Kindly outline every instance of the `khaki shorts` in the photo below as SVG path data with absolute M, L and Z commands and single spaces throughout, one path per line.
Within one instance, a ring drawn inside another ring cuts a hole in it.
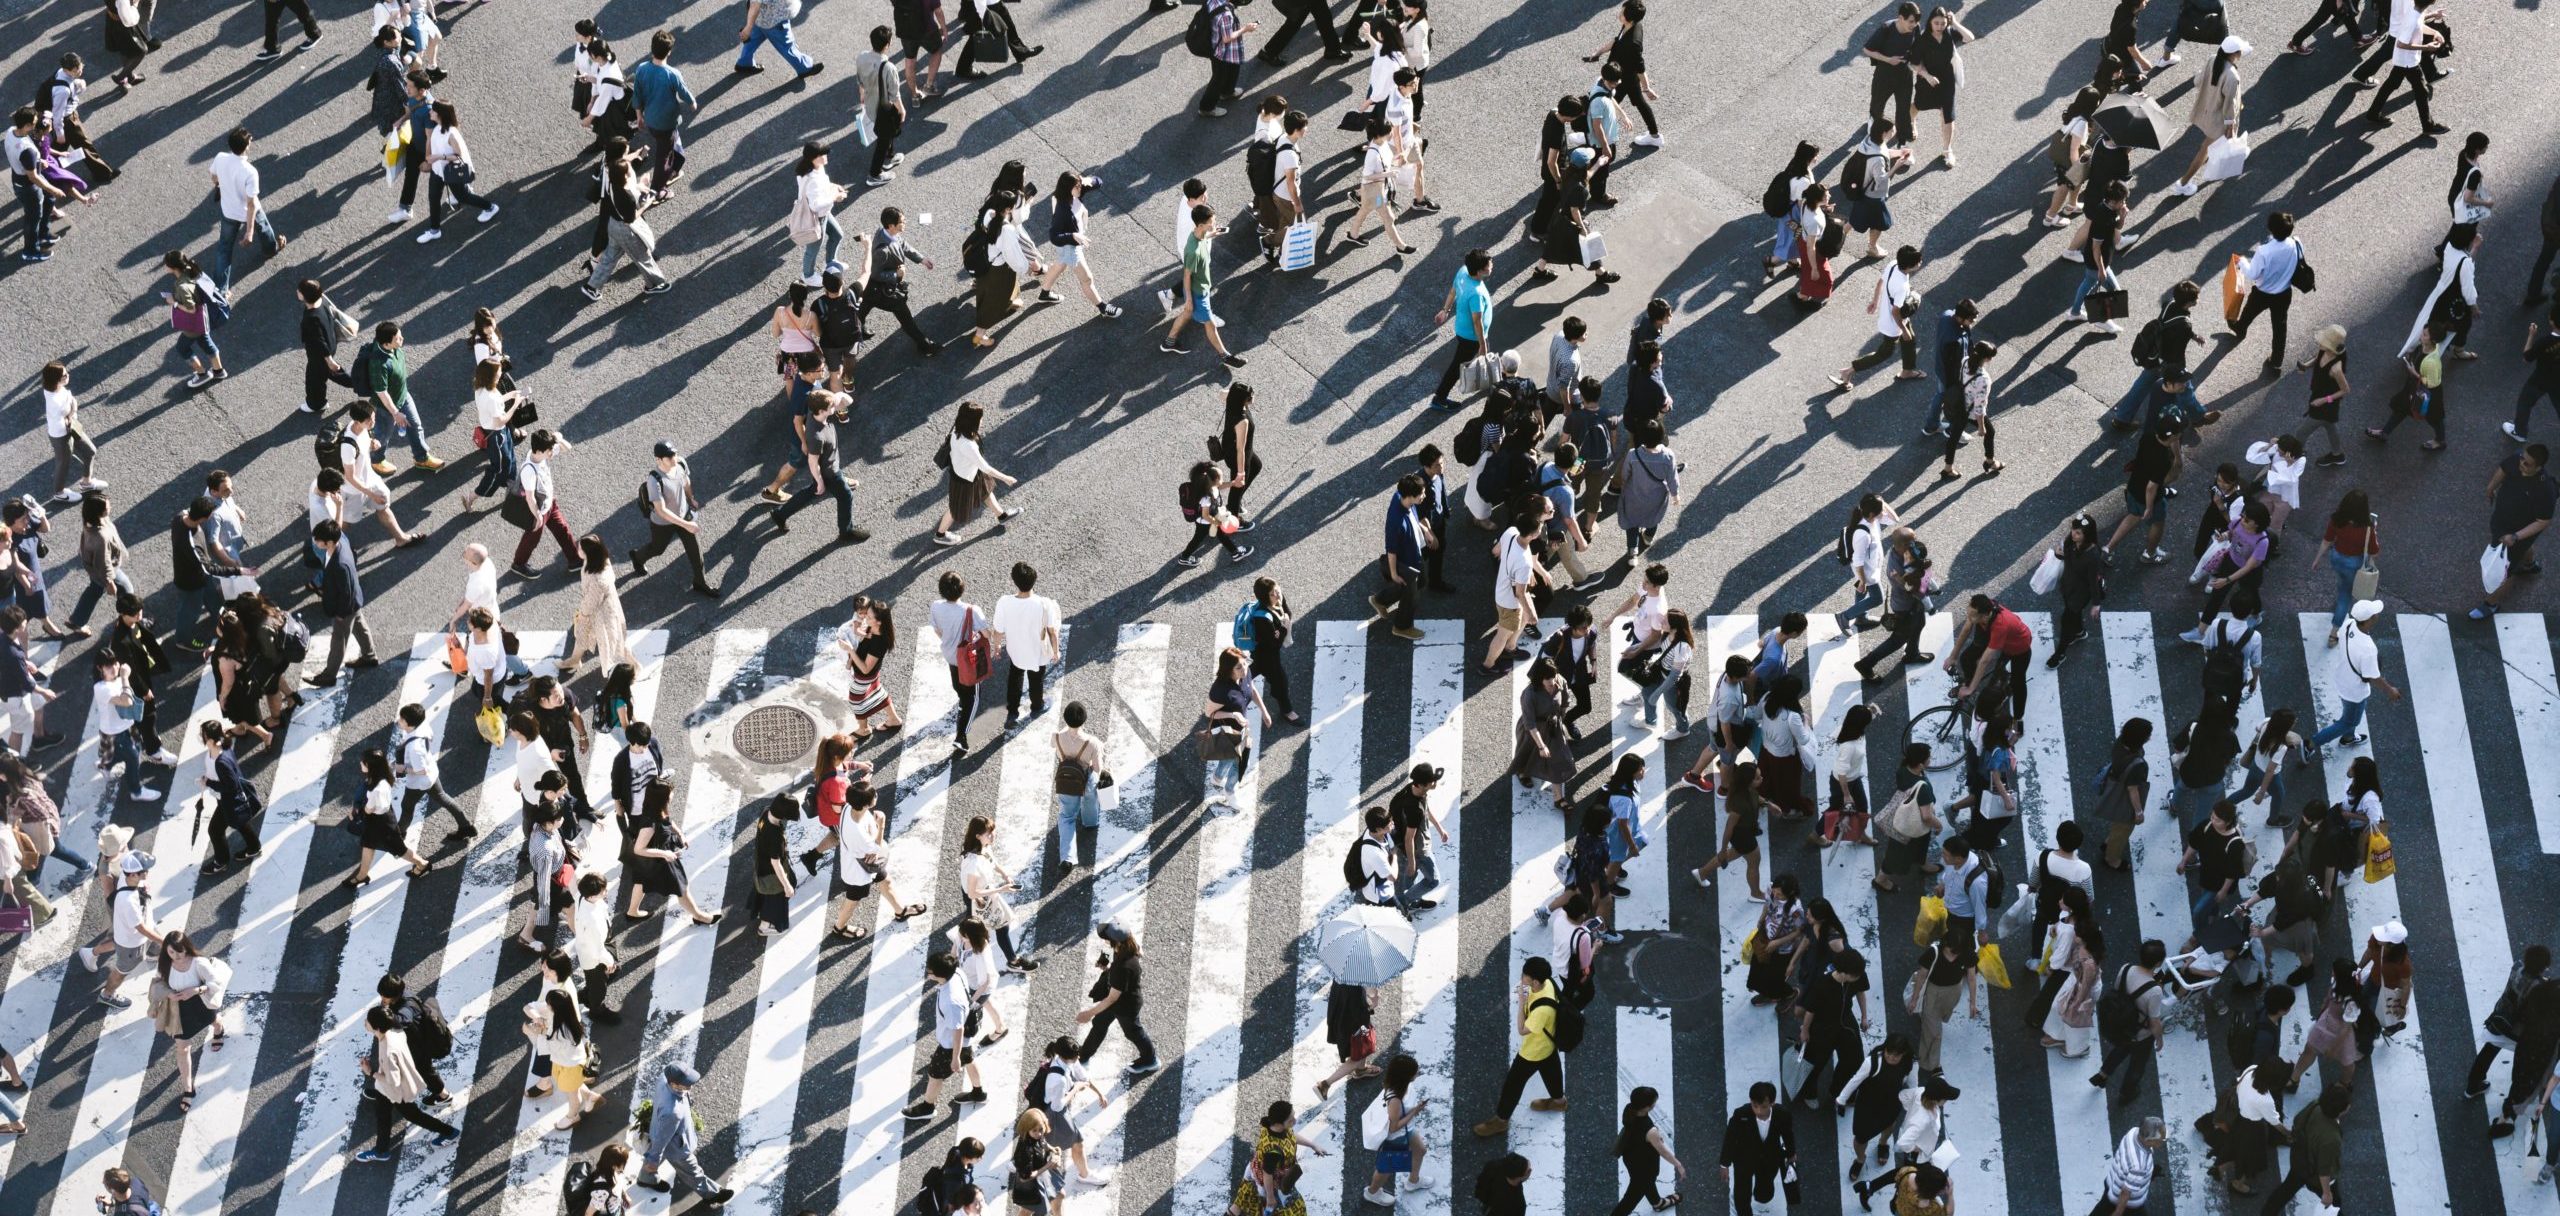
M 110 968 L 120 975 L 132 975 L 145 969 L 159 955 L 156 944 L 146 941 L 143 945 L 136 947 L 117 946 L 109 963 Z
M 1497 628 L 1506 633 L 1518 633 L 1522 625 L 1522 611 L 1515 608 L 1499 608 L 1497 612 Z

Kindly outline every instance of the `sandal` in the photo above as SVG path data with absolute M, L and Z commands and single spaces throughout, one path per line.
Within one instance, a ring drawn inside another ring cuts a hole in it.
M 868 935 L 868 930 L 852 927 L 834 927 L 829 930 L 830 936 L 852 941 L 864 940 Z
M 428 873 L 431 867 L 429 863 L 423 861 L 409 867 L 409 875 L 413 878 L 422 877 Z
M 1985 476 L 1997 476 L 2005 467 L 2005 463 L 1994 460 L 1986 460 L 1983 464 L 1983 472 Z
M 182 1093 L 177 1102 L 178 1109 L 183 1112 L 191 1110 L 193 1100 L 196 1091 L 190 1090 Z
M 926 905 L 920 903 L 911 905 L 897 912 L 894 917 L 895 921 L 904 922 L 927 911 Z
M 978 1046 L 982 1048 L 991 1047 L 1006 1038 L 1010 1032 L 1010 1027 L 1006 1027 L 986 1036 L 981 1037 L 978 1041 Z
M 208 1051 L 213 1052 L 221 1051 L 226 1042 L 227 1036 L 217 1030 L 210 1040 Z
M 370 881 L 369 876 L 355 876 L 347 880 L 343 885 L 349 888 L 359 888 Z
M 537 1085 L 526 1088 L 525 1095 L 529 1098 L 539 1098 L 547 1096 L 552 1092 L 552 1088 L 547 1085 Z

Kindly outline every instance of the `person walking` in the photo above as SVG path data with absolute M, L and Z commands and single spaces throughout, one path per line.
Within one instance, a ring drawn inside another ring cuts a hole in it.
M 2164 1121 L 2158 1117 L 2145 1117 L 2120 1138 L 2108 1164 L 2097 1203 L 2091 1210 L 2090 1216 L 2141 1216 L 2146 1208 L 2153 1176 L 2156 1170 L 2156 1155 L 2165 1150 L 2167 1140 Z
M 2519 580 L 2540 573 L 2541 564 L 2532 557 L 2537 538 L 2551 526 L 2556 506 L 2560 506 L 2560 483 L 2549 471 L 2549 451 L 2543 444 L 2533 443 L 2499 463 L 2488 482 L 2486 494 L 2490 502 L 2489 521 L 2492 543 L 2502 550 L 2506 559 L 2506 575 L 2468 615 L 2474 622 L 2489 619 L 2519 584 Z
M 559 544 L 564 560 L 564 572 L 575 574 L 580 568 L 580 556 L 561 507 L 551 462 L 554 455 L 569 449 L 568 443 L 548 428 L 535 430 L 528 440 L 526 457 L 519 466 L 511 493 L 502 512 L 508 522 L 522 529 L 509 569 L 516 576 L 531 580 L 541 575 L 530 563 L 546 529 Z
M 97 1000 L 114 1009 L 130 1008 L 132 1000 L 117 991 L 130 976 L 143 970 L 164 940 L 165 932 L 150 913 L 147 885 L 156 859 L 139 849 L 126 850 L 115 863 L 122 880 L 109 893 L 111 953 L 103 961 L 106 973 Z M 83 966 L 95 972 L 103 962 L 97 952 L 85 950 L 76 953 Z
M 237 855 L 243 862 L 262 855 L 258 827 L 265 805 L 255 786 L 247 777 L 231 744 L 231 734 L 221 722 L 207 721 L 199 726 L 199 738 L 204 747 L 207 770 L 205 789 L 215 802 L 206 830 L 210 856 L 204 865 L 209 872 L 221 872 L 230 868 L 234 855 L 230 842 L 234 832 L 245 842 Z
M 2309 1189 L 2324 1206 L 2336 1207 L 2343 1151 L 2340 1123 L 2352 1102 L 2353 1088 L 2344 1083 L 2326 1086 L 2316 1102 L 2306 1105 L 2292 1123 L 2288 1169 L 2282 1180 L 2272 1189 L 2260 1211 L 2265 1216 L 2278 1216 L 2291 1210 L 2294 1197 Z
M 1891 1032 L 1877 1045 L 1868 1049 L 1859 1070 L 1838 1086 L 1833 1097 L 1834 1106 L 1852 1114 L 1848 1133 L 1852 1147 L 1846 1181 L 1857 1183 L 1867 1161 L 1867 1145 L 1874 1142 L 1873 1163 L 1881 1167 L 1888 1161 L 1896 1130 L 1904 1117 L 1902 1098 L 1911 1077 L 1913 1048 L 1905 1035 Z M 1869 1193 L 1862 1185 L 1860 1195 Z
M 633 1182 L 640 1187 L 665 1195 L 678 1186 L 688 1187 L 707 1207 L 717 1210 L 734 1198 L 735 1190 L 722 1186 L 703 1168 L 697 1156 L 700 1136 L 690 1099 L 691 1089 L 700 1082 L 700 1073 L 690 1065 L 672 1061 L 665 1066 L 649 1111 L 647 1148 Z M 672 1183 L 657 1177 L 662 1163 L 674 1172 Z
M 408 387 L 410 377 L 404 332 L 396 321 L 382 321 L 375 326 L 373 343 L 358 352 L 354 374 L 360 402 L 369 403 L 377 415 L 389 418 L 396 438 L 405 439 L 411 450 L 415 469 L 426 474 L 440 470 L 447 463 L 435 457 L 428 444 L 422 417 Z M 386 476 L 394 470 L 375 455 L 370 444 L 365 451 L 375 471 Z M 358 416 L 351 407 L 349 417 L 351 425 Z
M 2522 354 L 2530 367 L 2520 388 L 2513 418 L 2502 425 L 2503 432 L 2517 442 L 2529 442 L 2528 425 L 2533 407 L 2546 397 L 2553 402 L 2555 409 L 2560 409 L 2560 307 L 2555 307 L 2547 319 L 2529 322 Z M 62 475 L 57 465 L 57 481 Z
M 1381 591 L 1367 598 L 1376 615 L 1371 619 L 1387 621 L 1394 635 L 1408 641 L 1419 641 L 1426 635 L 1413 623 L 1424 571 L 1425 548 L 1435 540 L 1432 529 L 1422 520 L 1421 505 L 1427 489 L 1421 474 L 1405 474 L 1391 491 L 1386 517 L 1384 549 L 1380 566 L 1387 582 Z
M 2426 19 L 2436 0 L 2414 0 L 2405 7 L 2398 3 L 2392 4 L 2388 31 L 2390 71 L 2364 112 L 2368 122 L 2376 128 L 2389 126 L 2394 121 L 2383 112 L 2390 97 L 2404 83 L 2409 85 L 2424 137 L 2448 133 L 2452 127 L 2434 120 L 2429 106 L 2434 86 L 2424 69 L 2429 58 L 2446 48 L 2445 36 Z M 2369 77 L 2371 64 L 2358 73 L 2359 82 Z
M 1783 1189 L 1790 1212 L 1802 1201 L 1802 1187 L 1796 1173 L 1797 1148 L 1792 1114 L 1779 1100 L 1777 1086 L 1767 1081 L 1755 1081 L 1748 1089 L 1748 1101 L 1734 1110 L 1727 1124 L 1719 1160 L 1719 1172 L 1732 1196 L 1736 1216 L 1750 1216 L 1754 1204 L 1769 1205 Z
M 1067 171 L 1061 173 L 1054 187 L 1049 241 L 1056 251 L 1038 285 L 1043 301 L 1055 298 L 1054 285 L 1070 271 L 1088 302 L 1094 305 L 1104 320 L 1121 316 L 1122 308 L 1101 298 L 1088 262 L 1088 237 L 1085 229 L 1087 212 L 1082 195 L 1101 186 L 1099 178 Z
M 1015 562 L 1009 574 L 1016 592 L 998 601 L 990 616 L 991 643 L 1006 656 L 1007 733 L 1022 721 L 1022 697 L 1026 682 L 1030 688 L 1032 718 L 1047 713 L 1046 679 L 1051 668 L 1062 660 L 1059 635 L 1063 619 L 1056 600 L 1034 593 L 1039 573 L 1027 562 Z
M 342 665 L 361 671 L 378 666 L 371 631 L 362 611 L 366 601 L 351 548 L 335 521 L 325 521 L 313 528 L 312 541 L 322 560 L 321 607 L 332 622 L 328 656 L 321 672 L 306 681 L 312 688 L 334 686 Z M 349 636 L 355 640 L 359 654 L 351 662 L 344 660 Z
M 2170 195 L 2192 196 L 2200 190 L 2199 176 L 2205 169 L 2214 146 L 2225 139 L 2239 140 L 2244 79 L 2237 63 L 2253 49 L 2247 41 L 2233 34 L 2222 39 L 2215 55 L 2198 71 L 2189 122 L 2203 137 L 2184 174 L 2169 189 Z
M 54 455 L 52 502 L 62 504 L 80 501 L 85 493 L 107 489 L 107 481 L 94 476 L 97 447 L 80 423 L 77 397 L 72 393 L 66 364 L 57 359 L 42 367 L 39 377 L 40 394 L 45 413 L 45 431 Z M 80 475 L 76 481 L 70 477 L 75 465 Z M 102 578 L 93 571 L 93 581 Z M 85 620 L 84 611 L 76 615 Z
M 1870 344 L 1847 365 L 1827 378 L 1836 389 L 1845 393 L 1855 391 L 1855 376 L 1899 354 L 1902 368 L 1895 379 L 1905 381 L 1927 377 L 1917 366 L 1916 318 L 1920 302 L 1914 279 L 1924 260 L 1918 247 L 1905 244 L 1895 254 L 1895 263 L 1880 276 L 1867 312 L 1875 318 Z
M 676 42 L 673 31 L 661 28 L 651 35 L 648 60 L 631 71 L 629 79 L 641 122 L 650 142 L 650 190 L 664 196 L 682 176 L 686 160 L 680 128 L 688 113 L 698 113 L 698 103 L 681 74 L 669 61 Z
M 626 137 L 616 135 L 606 141 L 603 189 L 600 194 L 598 224 L 590 249 L 590 272 L 579 290 L 591 301 L 601 301 L 603 288 L 621 259 L 629 258 L 641 272 L 646 284 L 642 294 L 653 295 L 672 289 L 672 280 L 660 268 L 654 258 L 656 235 L 642 214 L 657 198 L 634 181 L 633 163 L 637 158 Z
M 1221 323 L 1212 310 L 1213 285 L 1211 271 L 1212 243 L 1219 230 L 1214 209 L 1202 202 L 1190 207 L 1191 232 L 1183 239 L 1181 261 L 1181 299 L 1188 301 L 1187 311 L 1176 311 L 1159 349 L 1169 354 L 1187 354 L 1179 339 L 1185 324 L 1200 324 L 1211 348 L 1228 368 L 1241 370 L 1247 361 L 1229 351 L 1221 335 Z
M 1905 70 L 1914 80 L 1907 96 L 1912 107 L 1923 112 L 1937 112 L 1942 123 L 1942 150 L 1937 161 L 1946 168 L 1956 168 L 1955 141 L 1957 117 L 1957 96 L 1965 77 L 1959 49 L 1976 38 L 1947 7 L 1932 7 L 1906 58 Z M 1906 142 L 1916 136 L 1916 129 L 1905 122 L 1901 128 Z
M 1468 363 L 1491 352 L 1490 327 L 1493 305 L 1490 280 L 1494 262 L 1490 252 L 1479 247 L 1468 251 L 1433 324 L 1450 323 L 1453 335 L 1448 360 L 1433 397 L 1434 408 L 1451 411 L 1458 407 L 1451 395 Z
M 1648 11 L 1644 0 L 1623 0 L 1619 8 L 1619 23 L 1610 40 L 1603 48 L 1585 57 L 1585 62 L 1598 62 L 1605 58 L 1620 71 L 1612 96 L 1615 101 L 1633 107 L 1645 122 L 1647 133 L 1632 140 L 1633 146 L 1658 149 L 1664 145 L 1657 120 L 1650 103 L 1661 98 L 1651 85 L 1646 69 L 1643 23 Z
M 1203 13 L 1199 19 L 1205 23 L 1209 48 L 1205 56 L 1210 62 L 1210 77 L 1197 105 L 1197 113 L 1204 117 L 1223 117 L 1227 112 L 1227 103 L 1235 99 L 1244 53 L 1243 38 L 1260 30 L 1259 22 L 1242 21 L 1232 0 L 1203 0 Z
M 981 444 L 984 408 L 971 400 L 961 403 L 938 462 L 946 468 L 946 506 L 933 532 L 933 543 L 948 547 L 962 543 L 956 531 L 973 521 L 983 509 L 994 508 L 997 523 L 1006 523 L 1022 513 L 1024 507 L 1007 507 L 996 494 L 996 483 L 1001 482 L 1008 488 L 1018 486 L 1018 479 L 995 468 L 984 456 Z
M 427 711 L 423 705 L 413 702 L 400 708 L 387 751 L 399 784 L 399 825 L 404 834 L 411 828 L 421 807 L 441 806 L 455 821 L 454 835 L 467 842 L 479 833 L 462 807 L 441 787 L 433 733 L 427 729 Z
M 1544 1081 L 1547 1097 L 1531 1100 L 1532 1110 L 1561 1113 L 1567 1109 L 1563 1063 L 1556 1036 L 1559 1013 L 1559 994 L 1549 958 L 1534 954 L 1524 960 L 1514 995 L 1515 1029 L 1519 1042 L 1501 1088 L 1495 1115 L 1472 1126 L 1479 1139 L 1501 1136 L 1509 1129 L 1510 1119 L 1532 1075 Z
M 844 472 L 842 445 L 835 426 L 851 411 L 851 394 L 809 393 L 809 409 L 802 420 L 804 457 L 816 490 L 809 495 L 791 500 L 772 511 L 771 518 L 777 532 L 787 532 L 789 517 L 824 496 L 835 499 L 838 523 L 837 538 L 841 542 L 860 543 L 870 539 L 870 531 L 854 525 L 852 490 L 861 483 Z M 814 380 L 814 363 L 802 362 L 803 383 Z M 804 351 L 798 357 L 806 362 L 816 357 Z
M 748 0 L 744 24 L 738 37 L 741 48 L 732 70 L 738 74 L 757 74 L 765 69 L 753 61 L 760 47 L 770 43 L 798 78 L 804 79 L 822 72 L 825 64 L 807 58 L 796 45 L 789 22 L 800 14 L 800 0 Z
M 939 353 L 942 344 L 929 340 L 915 321 L 910 310 L 906 266 L 917 263 L 929 272 L 936 268 L 934 262 L 911 248 L 903 239 L 905 219 L 900 208 L 888 207 L 881 212 L 880 227 L 869 242 L 871 265 L 856 315 L 858 325 L 875 309 L 887 310 L 898 322 L 921 356 L 930 357 Z
M 849 193 L 827 175 L 828 152 L 825 144 L 813 141 L 804 143 L 793 169 L 796 190 L 788 224 L 791 240 L 801 247 L 801 287 L 813 289 L 823 286 L 822 272 L 839 272 L 844 268 L 837 258 L 845 234 L 832 211 Z M 797 333 L 810 342 L 806 349 L 819 349 L 821 345 L 802 330 L 784 329 L 786 337 Z
M 1020 212 L 1028 205 L 1020 194 L 1002 189 L 990 196 L 983 225 L 987 266 L 976 273 L 973 290 L 974 326 L 969 337 L 973 346 L 992 350 L 1000 340 L 992 334 L 996 326 L 1020 308 L 1019 291 L 1023 282 L 1043 280 L 1051 269 L 1038 255 L 1036 246 L 1020 223 Z M 1059 298 L 1044 286 L 1039 292 L 1040 303 L 1052 303 Z
M 317 45 L 321 38 L 321 31 L 306 0 L 264 0 L 264 31 L 262 49 L 253 57 L 260 62 L 271 61 L 283 56 L 278 37 L 280 17 L 288 9 L 299 19 L 304 32 L 304 39 L 295 47 L 296 51 L 306 51 Z
M 428 178 L 429 225 L 415 240 L 422 245 L 440 239 L 445 208 L 444 197 L 449 192 L 460 205 L 476 208 L 476 220 L 485 224 L 498 216 L 501 206 L 480 195 L 474 187 L 477 177 L 476 166 L 458 125 L 458 112 L 450 102 L 437 101 L 429 108 L 433 123 L 427 134 L 426 155 Z
M 207 170 L 216 190 L 220 214 L 219 234 L 213 257 L 213 274 L 218 287 L 227 294 L 231 287 L 235 247 L 256 242 L 267 259 L 279 255 L 289 242 L 275 230 L 260 192 L 260 174 L 247 157 L 254 139 L 247 127 L 237 127 L 226 136 L 226 151 L 216 155 Z M 272 21 L 270 17 L 270 44 L 272 48 Z
M 573 644 L 561 668 L 564 677 L 578 668 L 586 657 L 593 655 L 606 671 L 618 666 L 637 663 L 628 641 L 626 620 L 609 551 L 601 537 L 591 532 L 577 542 L 580 600 L 572 620 Z
M 1914 0 L 1901 0 L 1892 19 L 1876 29 L 1861 47 L 1861 53 L 1871 66 L 1868 122 L 1875 123 L 1883 119 L 1888 102 L 1893 106 L 1893 130 L 1901 132 L 1906 143 L 1911 132 L 1915 97 L 1914 57 L 1922 34 L 1923 12 Z
M 197 1039 L 210 1033 L 207 1050 L 220 1051 L 227 1035 L 218 1016 L 225 1002 L 232 973 L 228 965 L 203 955 L 195 943 L 183 931 L 171 930 L 162 940 L 154 991 L 155 1000 L 166 1000 L 166 1019 L 155 1016 L 161 1031 L 173 1040 L 180 1086 L 178 1109 L 188 1111 L 196 1094 Z
M 2138 1098 L 2145 1070 L 2163 1037 L 2162 1017 L 2166 1009 L 2168 976 L 2163 974 L 2168 956 L 2167 946 L 2155 938 L 2140 942 L 2135 962 L 2125 964 L 2106 980 L 2111 990 L 2129 999 L 2123 1007 L 2134 1016 L 2128 1022 L 2120 1022 L 2107 1011 L 2114 1007 L 2105 993 L 2098 998 L 2100 1035 L 2108 1049 L 2089 1083 L 2102 1091 L 2111 1091 L 2111 1079 L 2119 1066 L 2130 1065 L 2121 1094 L 2110 1094 L 2123 1103 Z
M 661 439 L 653 445 L 654 468 L 644 476 L 642 490 L 649 504 L 649 543 L 626 552 L 635 578 L 647 575 L 647 563 L 663 555 L 670 543 L 680 543 L 693 576 L 692 588 L 696 594 L 718 599 L 720 592 L 708 579 L 701 544 L 700 500 L 696 494 L 689 467 L 670 440 Z
M 436 1146 L 450 1145 L 460 1137 L 459 1129 L 422 1109 L 420 1103 L 434 1096 L 409 1041 L 407 1030 L 393 1011 L 378 1003 L 366 1011 L 365 1020 L 373 1045 L 360 1059 L 367 1096 L 374 1097 L 374 1134 L 372 1146 L 356 1154 L 355 1161 L 366 1163 L 383 1163 L 395 1160 L 393 1132 L 402 1120 L 433 1132 Z
M 334 384 L 353 389 L 358 387 L 350 372 L 338 364 L 337 353 L 343 343 L 357 335 L 358 323 L 330 300 L 318 280 L 305 278 L 297 286 L 297 294 L 304 307 L 299 333 L 305 356 L 303 399 L 298 409 L 305 414 L 319 415 L 328 409 L 327 385 Z
M 1101 974 L 1095 988 L 1104 994 L 1075 1014 L 1077 1024 L 1089 1026 L 1078 1053 L 1082 1060 L 1092 1061 L 1109 1030 L 1117 1025 L 1139 1055 L 1126 1070 L 1126 1078 L 1131 1082 L 1160 1068 L 1156 1050 L 1142 1023 L 1142 947 L 1136 935 L 1118 924 L 1106 923 L 1098 927 L 1096 933 L 1110 948 L 1110 953 L 1096 961 Z

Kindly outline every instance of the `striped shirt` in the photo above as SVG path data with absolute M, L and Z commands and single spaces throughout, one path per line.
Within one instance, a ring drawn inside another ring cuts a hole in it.
M 2120 1141 L 2110 1161 L 2103 1194 L 2106 1199 L 2120 1200 L 2127 1209 L 2140 1209 L 2147 1204 L 2148 1190 L 2154 1170 L 2154 1154 L 2141 1140 L 2141 1127 L 2130 1128 Z

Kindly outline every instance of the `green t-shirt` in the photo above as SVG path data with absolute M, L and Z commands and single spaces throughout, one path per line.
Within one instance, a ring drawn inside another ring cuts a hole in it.
M 1182 263 L 1191 276 L 1190 290 L 1197 294 L 1207 294 L 1212 288 L 1208 245 L 1196 231 L 1185 241 Z
M 404 400 L 407 371 L 405 363 L 405 348 L 386 350 L 376 343 L 368 360 L 369 382 L 366 387 L 369 391 L 384 394 L 395 405 Z

